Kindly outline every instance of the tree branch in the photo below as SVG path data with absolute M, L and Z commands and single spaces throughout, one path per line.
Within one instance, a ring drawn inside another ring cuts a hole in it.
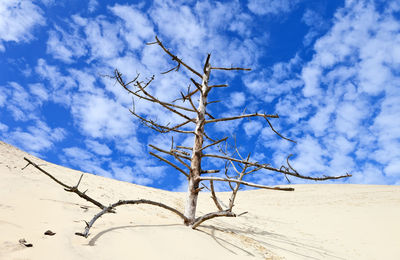
M 234 161 L 239 163 L 246 164 L 253 166 L 258 167 L 272 171 L 278 172 L 289 175 L 304 179 L 312 180 L 317 181 L 329 180 L 334 179 L 338 179 L 347 177 L 351 177 L 352 175 L 347 173 L 346 175 L 335 176 L 331 176 L 315 177 L 301 175 L 295 172 L 291 172 L 287 170 L 284 170 L 271 167 L 265 164 L 260 164 L 256 162 L 246 162 L 245 160 L 241 160 L 234 158 L 226 156 L 217 155 L 211 154 L 204 154 L 201 156 L 206 157 L 218 158 L 220 159 Z
M 209 174 L 216 173 L 220 172 L 220 170 L 203 170 L 202 169 L 201 174 Z
M 173 167 L 177 170 L 181 172 L 183 174 L 188 178 L 189 178 L 189 175 L 183 170 L 173 163 L 162 157 L 152 152 L 149 152 L 151 155 L 157 158 Z
M 149 144 L 150 147 L 160 152 L 174 156 L 174 154 L 175 153 L 173 153 L 162 149 L 153 145 Z M 175 154 L 176 155 L 180 157 L 190 161 L 191 159 L 192 158 L 176 153 Z
M 211 67 L 211 69 L 216 70 L 238 70 L 251 71 L 251 69 L 249 68 L 231 67 L 232 68 L 215 67 Z
M 235 120 L 243 118 L 257 117 L 270 118 L 279 118 L 279 116 L 277 115 L 273 115 L 263 114 L 255 113 L 253 114 L 249 114 L 237 116 L 224 118 L 219 118 L 210 120 L 206 120 L 205 123 L 212 123 L 216 122 L 225 121 Z
M 213 182 L 213 180 L 210 180 L 210 185 L 211 195 L 213 196 L 211 196 L 217 208 L 221 211 L 223 211 L 223 209 L 219 202 L 218 201 L 218 200 L 215 193 Z
M 236 214 L 232 212 L 228 211 L 219 211 L 217 212 L 209 213 L 197 218 L 196 218 L 191 227 L 193 228 L 191 229 L 195 229 L 202 223 L 210 219 L 218 217 L 236 217 Z
M 224 138 L 219 140 L 212 143 L 208 145 L 203 147 L 201 150 L 202 151 L 210 147 L 222 142 L 227 140 L 229 138 L 227 137 Z
M 249 182 L 244 181 L 236 179 L 229 178 L 211 177 L 200 177 L 199 180 L 202 181 L 206 180 L 213 181 L 219 181 L 230 182 L 239 183 L 248 186 L 265 189 L 273 190 L 290 191 L 294 191 L 294 188 L 288 188 L 272 187 Z
M 187 120 L 186 122 L 182 123 L 170 128 L 171 127 L 161 125 L 152 120 L 147 119 L 139 115 L 132 110 L 130 109 L 128 110 L 135 116 L 140 119 L 141 122 L 146 126 L 158 132 L 163 133 L 167 133 L 171 131 L 181 133 L 190 134 L 194 134 L 194 132 L 192 131 L 180 130 L 179 128 L 183 126 L 192 121 Z
M 241 183 L 236 183 L 236 187 L 232 190 L 232 194 L 230 199 L 229 200 L 229 206 L 228 210 L 231 211 L 232 211 L 233 205 L 234 207 L 234 202 L 236 198 L 237 193 L 240 187 Z M 239 174 L 238 180 L 241 181 L 242 181 L 243 177 L 246 175 L 246 171 L 248 166 L 246 165 L 245 165 L 242 170 L 242 171 L 237 173 Z M 248 157 L 247 156 L 247 161 L 248 161 L 250 157 L 250 153 Z M 232 161 L 231 163 L 233 164 Z M 235 169 L 236 171 L 236 168 Z
M 187 168 L 190 170 L 191 169 L 189 165 L 187 164 L 181 159 L 179 157 L 176 153 L 173 153 L 174 158 L 177 160 Z
M 208 87 L 211 88 L 217 88 L 224 87 L 228 87 L 228 85 L 226 84 L 221 84 L 219 85 L 213 85 Z
M 168 55 L 172 57 L 172 61 L 173 60 L 177 62 L 187 68 L 187 69 L 201 78 L 202 78 L 202 75 L 198 72 L 189 66 L 176 56 L 169 51 L 169 50 L 165 48 L 161 41 L 159 40 L 157 36 L 155 37 L 156 41 L 155 43 L 149 43 L 148 45 L 154 44 L 158 44 Z
M 174 213 L 183 219 L 185 223 L 187 222 L 187 218 L 179 211 L 173 208 L 162 203 L 144 199 L 139 199 L 141 200 L 120 200 L 117 202 L 105 208 L 100 212 L 95 215 L 89 223 L 86 222 L 86 226 L 84 232 L 82 233 L 77 232 L 74 234 L 87 238 L 89 235 L 89 231 L 98 218 L 99 218 L 110 210 L 122 205 L 133 204 L 131 205 L 140 204 L 147 204 L 157 206 L 165 209 L 170 211 Z
M 176 148 L 190 150 L 191 152 L 193 148 L 192 147 L 180 146 L 176 146 Z
M 296 141 L 290 139 L 283 136 L 278 132 L 274 129 L 272 125 L 268 119 L 269 118 L 265 118 L 269 125 L 272 131 L 274 132 L 280 137 L 291 142 L 296 143 Z
M 184 118 L 193 122 L 195 122 L 194 120 L 176 110 L 171 107 L 175 107 L 174 106 L 173 104 L 168 104 L 168 105 L 164 102 L 162 102 L 150 94 L 146 91 L 144 89 L 138 81 L 136 85 L 142 92 L 156 103 L 158 103 L 165 108 L 170 111 Z M 191 111 L 194 112 L 196 111 Z
M 70 186 L 62 182 L 40 167 L 40 166 L 33 162 L 29 159 L 25 157 L 23 158 L 28 162 L 27 166 L 24 167 L 25 169 L 28 165 L 32 165 L 40 171 L 49 177 L 54 181 L 60 185 L 63 186 L 65 191 L 70 192 L 76 193 L 78 196 L 90 202 L 95 205 L 101 209 L 105 209 L 106 207 L 101 203 L 85 194 L 86 191 L 84 192 L 79 191 L 78 188 L 79 185 L 83 175 L 82 174 L 80 178 L 77 185 L 75 186 Z
M 134 91 L 132 91 L 132 90 L 128 88 L 128 85 L 137 80 L 138 76 L 133 80 L 126 84 L 122 78 L 122 74 L 116 69 L 115 68 L 114 74 L 115 76 L 111 78 L 115 78 L 120 85 L 127 91 L 137 97 L 141 99 L 155 103 L 163 104 L 164 105 L 173 107 L 179 109 L 191 112 L 197 112 L 193 110 L 192 109 L 176 105 L 158 100 L 156 101 L 150 98 L 144 96 L 138 95 L 140 94 L 136 93 L 142 90 Z M 154 78 L 153 76 L 148 83 L 147 82 L 144 88 L 150 84 Z

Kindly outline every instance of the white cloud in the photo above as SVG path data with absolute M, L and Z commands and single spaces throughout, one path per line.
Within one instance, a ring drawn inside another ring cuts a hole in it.
M 252 136 L 259 133 L 259 131 L 263 128 L 263 124 L 258 121 L 253 120 L 248 122 L 247 122 L 243 124 L 243 127 L 245 131 L 248 136 Z
M 211 63 L 216 66 L 230 66 L 233 64 L 236 66 L 249 66 L 255 62 L 260 52 L 260 48 L 254 43 L 255 38 L 249 38 L 248 36 L 252 29 L 252 26 L 248 24 L 252 17 L 248 15 L 243 15 L 243 11 L 239 3 L 235 1 L 223 4 L 209 1 L 197 2 L 193 8 L 189 7 L 189 4 L 184 4 L 169 0 L 158 0 L 154 5 L 151 10 L 150 14 L 160 33 L 160 38 L 164 43 L 168 43 L 168 47 L 174 50 L 174 53 L 180 57 L 190 65 L 196 69 L 201 69 L 207 53 L 212 53 L 211 59 Z M 235 32 L 231 37 L 226 37 L 226 30 L 231 30 Z M 247 23 L 247 28 L 243 29 L 243 23 Z
M 0 122 L 0 131 L 3 132 L 7 132 L 9 128 L 8 127 L 8 126 Z
M 354 183 L 361 184 L 359 183 L 368 184 L 376 184 L 374 185 L 382 184 L 386 184 L 387 179 L 380 168 L 370 163 L 367 163 L 361 167 L 360 171 L 352 172 L 353 175 L 349 181 L 353 183 Z
M 0 107 L 3 107 L 6 103 L 7 97 L 9 94 L 9 92 L 7 88 L 5 87 L 1 87 L 0 90 Z
M 82 160 L 86 160 L 94 158 L 93 157 L 93 155 L 87 151 L 82 149 L 78 147 L 71 147 L 63 149 L 63 153 L 64 152 L 66 156 L 73 158 L 78 158 Z
M 304 13 L 302 19 L 303 22 L 308 26 L 309 26 L 309 30 L 307 34 L 304 37 L 303 44 L 306 46 L 312 43 L 316 36 L 317 37 L 321 30 L 326 28 L 327 27 L 327 23 L 319 13 L 313 10 L 309 9 L 307 9 Z
M 141 162 L 139 173 L 131 166 L 94 161 L 97 155 L 109 156 L 112 148 L 99 142 L 99 138 L 114 139 L 113 147 L 124 155 L 139 157 L 147 150 L 139 142 L 136 121 L 127 110 L 132 98 L 119 86 L 115 86 L 115 81 L 103 78 L 97 78 L 96 74 L 105 74 L 117 67 L 129 80 L 139 72 L 145 77 L 171 68 L 170 58 L 156 45 L 144 47 L 144 43 L 152 39 L 156 31 L 168 48 L 196 69 L 201 70 L 206 53 L 212 52 L 211 62 L 217 66 L 244 66 L 256 64 L 260 49 L 251 33 L 254 16 L 248 15 L 238 1 L 223 3 L 208 1 L 194 2 L 158 0 L 150 7 L 148 14 L 138 5 L 117 5 L 109 7 L 112 18 L 103 16 L 85 18 L 78 15 L 73 16 L 68 28 L 62 29 L 55 27 L 48 33 L 47 51 L 54 58 L 70 64 L 78 60 L 87 62 L 85 68 L 61 70 L 43 59 L 39 60 L 35 71 L 47 82 L 29 85 L 29 92 L 21 86 L 12 88 L 18 90 L 15 96 L 11 90 L 0 89 L 0 107 L 10 100 L 19 105 L 19 118 L 23 118 L 24 111 L 33 111 L 43 101 L 53 101 L 71 107 L 74 123 L 88 139 L 85 144 L 91 152 L 83 153 L 75 148 L 67 149 L 65 160 L 76 166 L 85 167 L 105 176 L 112 176 L 103 169 L 108 168 L 118 179 L 149 185 L 163 171 L 150 162 Z M 288 129 L 287 134 L 298 137 L 297 156 L 292 164 L 303 173 L 321 171 L 325 173 L 355 169 L 355 179 L 368 182 L 385 174 L 394 178 L 400 154 L 398 142 L 399 135 L 397 119 L 400 115 L 400 110 L 397 105 L 399 84 L 397 72 L 400 68 L 400 50 L 399 23 L 389 10 L 380 15 L 371 3 L 359 4 L 363 1 L 351 1 L 335 14 L 332 28 L 322 37 L 315 42 L 313 58 L 309 61 L 301 59 L 301 52 L 290 60 L 278 63 L 268 69 L 264 69 L 259 78 L 249 78 L 244 82 L 254 97 L 237 89 L 230 96 L 229 106 L 235 110 L 216 116 L 240 115 L 239 108 L 247 102 L 256 109 L 262 106 L 269 110 L 277 101 L 276 108 L 281 117 L 279 123 L 288 122 L 287 126 L 274 125 L 276 129 Z M 275 163 L 282 163 L 292 145 L 278 137 L 270 130 L 257 121 L 242 121 L 219 123 L 215 131 L 233 133 L 242 122 L 244 131 L 252 137 L 260 133 L 265 147 L 277 149 L 270 159 Z M 185 90 L 189 82 L 184 71 L 160 76 L 148 90 L 162 99 L 170 101 L 177 98 L 180 90 Z M 249 1 L 248 8 L 256 14 L 269 15 L 288 13 L 296 7 L 298 1 L 272 0 L 267 3 L 260 1 Z M 165 112 L 156 105 L 146 103 L 142 100 L 136 103 L 137 112 L 163 123 L 180 122 L 178 117 Z M 302 19 L 311 28 L 304 44 L 313 42 L 321 27 L 325 26 L 313 12 L 307 10 Z M 216 81 L 224 76 L 230 77 L 228 72 L 214 72 L 212 79 Z M 363 160 L 378 161 L 377 166 L 362 166 Z M 88 6 L 93 13 L 97 1 L 89 1 Z M 40 147 L 50 147 L 52 142 L 43 141 Z M 370 175 L 358 176 L 365 170 L 370 170 Z M 33 132 L 18 130 L 21 135 Z M 228 37 L 224 35 L 226 31 L 233 32 Z M 262 101 L 271 102 L 271 106 L 265 105 Z M 181 140 L 192 145 L 192 140 Z M 29 96 L 38 100 L 32 103 Z M 166 142 L 170 146 L 170 135 Z M 354 151 L 356 158 L 351 158 Z
M 228 99 L 224 102 L 228 104 L 226 105 L 231 108 L 234 108 L 241 107 L 245 104 L 246 100 L 246 98 L 245 93 L 241 92 L 232 92 L 230 95 L 229 99 Z
M 109 22 L 103 17 L 97 17 L 96 20 L 89 20 L 84 29 L 86 36 L 86 40 L 90 47 L 91 59 L 107 59 L 117 57 L 122 51 L 124 47 L 123 43 L 119 37 L 119 30 L 120 26 Z
M 145 153 L 144 144 L 140 143 L 137 138 L 136 136 L 129 136 L 131 137 L 126 137 L 118 139 L 115 142 L 115 148 L 119 151 L 129 156 L 136 156 L 140 157 L 144 155 Z
M 159 180 L 161 178 L 165 175 L 165 170 L 168 168 L 164 166 L 157 166 L 152 164 L 151 161 L 143 159 L 139 159 L 135 160 L 135 167 L 122 166 L 116 163 L 111 163 L 111 168 L 113 172 L 115 178 L 124 181 L 128 182 L 132 182 L 141 185 L 148 185 L 154 183 L 155 180 Z
M 5 51 L 5 48 L 3 44 L 4 41 L 24 42 L 28 42 L 34 38 L 33 31 L 35 27 L 45 24 L 45 18 L 43 17 L 43 13 L 41 9 L 30 1 L 28 0 L 2 0 L 0 3 L 0 51 Z
M 51 128 L 45 123 L 41 121 L 36 121 L 34 126 L 29 126 L 26 131 L 18 128 L 9 132 L 5 139 L 11 143 L 27 151 L 36 153 L 44 151 L 50 149 L 55 143 L 64 139 L 66 135 L 66 131 L 61 128 Z
M 95 156 L 91 153 L 78 147 L 69 147 L 63 149 L 63 154 L 60 159 L 73 166 L 79 167 L 79 169 L 90 173 L 106 177 L 111 178 L 113 177 L 111 173 L 103 169 L 103 161 L 100 160 Z
M 72 78 L 68 76 L 65 76 L 60 72 L 58 67 L 53 65 L 49 65 L 44 59 L 39 59 L 36 67 L 35 68 L 36 73 L 44 79 L 48 80 L 50 84 L 49 87 L 48 92 L 51 100 L 58 103 L 67 105 L 71 105 L 71 90 L 77 85 Z
M 237 130 L 243 119 L 240 119 L 238 120 L 223 121 L 216 123 L 218 124 L 213 124 L 213 129 L 219 132 L 232 134 L 237 131 Z M 221 113 L 220 116 L 221 118 L 226 117 L 230 117 L 240 115 L 240 111 L 235 110 L 231 109 L 231 110 L 224 113 Z
M 279 114 L 289 117 L 289 126 L 296 122 L 296 128 L 301 127 L 304 135 L 297 138 L 296 153 L 297 157 L 293 160 L 293 166 L 304 174 L 320 173 L 334 175 L 342 174 L 348 171 L 353 174 L 351 182 L 358 183 L 394 183 L 400 172 L 396 169 L 400 156 L 399 140 L 400 125 L 396 119 L 400 117 L 399 94 L 400 78 L 397 73 L 400 63 L 399 59 L 394 59 L 398 54 L 400 22 L 392 13 L 389 5 L 384 5 L 381 13 L 377 11 L 373 3 L 365 1 L 348 1 L 345 7 L 337 10 L 332 28 L 323 36 L 315 42 L 313 58 L 303 66 L 301 77 L 304 82 L 302 93 L 290 92 L 277 103 L 276 108 Z M 281 154 L 281 148 L 274 154 Z
M 112 152 L 108 146 L 106 144 L 102 144 L 96 141 L 92 140 L 86 140 L 85 143 L 88 148 L 94 152 L 99 155 L 107 156 L 111 154 Z
M 287 62 L 279 62 L 273 65 L 272 68 L 265 68 L 259 73 L 247 76 L 245 79 L 245 83 L 246 87 L 250 90 L 252 94 L 257 95 L 258 99 L 262 98 L 266 102 L 270 102 L 277 98 L 281 97 L 283 94 L 291 92 L 295 89 L 303 86 L 303 81 L 297 75 L 293 75 L 292 71 L 299 66 L 302 62 L 301 58 L 297 55 L 291 59 Z
M 97 8 L 99 4 L 97 0 L 90 0 L 88 4 L 88 8 L 89 12 L 94 12 Z
M 133 123 L 131 115 L 127 109 L 119 104 L 114 100 L 102 95 L 83 94 L 81 95 L 78 94 L 73 97 L 73 102 L 71 110 L 74 117 L 77 121 L 81 129 L 85 135 L 96 138 L 110 138 L 127 137 L 134 133 L 136 128 Z
M 49 6 L 54 5 L 55 1 L 56 0 L 38 0 L 41 1 L 44 5 Z
M 201 24 L 199 20 L 188 6 L 174 3 L 171 1 L 159 1 L 155 3 L 155 7 L 152 11 L 151 15 L 154 21 L 157 25 L 159 29 L 163 34 L 172 39 L 176 42 L 186 46 L 190 49 L 197 47 L 201 44 L 206 36 L 206 30 Z M 172 16 L 175 19 L 171 19 Z
M 29 89 L 30 93 L 36 96 L 40 101 L 44 101 L 48 100 L 49 96 L 48 92 L 45 87 L 42 83 L 37 83 L 33 84 L 29 84 Z
M 308 125 L 312 130 L 314 134 L 318 137 L 323 136 L 326 132 L 331 123 L 331 122 L 335 107 L 335 104 L 330 103 L 325 106 L 326 107 L 321 107 L 312 118 L 308 121 Z
M 67 63 L 73 63 L 77 59 L 87 54 L 87 47 L 84 40 L 79 36 L 78 29 L 76 25 L 70 24 L 73 31 L 72 33 L 68 33 L 59 27 L 55 26 L 55 30 L 51 30 L 49 33 L 49 37 L 47 43 L 47 53 L 51 54 L 55 58 Z
M 303 89 L 303 95 L 306 97 L 310 97 L 315 96 L 321 94 L 320 85 L 320 79 L 321 71 L 318 67 L 314 66 L 308 66 L 302 69 L 302 78 L 304 81 L 305 86 Z
M 309 174 L 315 172 L 323 173 L 326 168 L 325 163 L 324 157 L 328 156 L 328 152 L 320 145 L 318 141 L 313 138 L 309 136 L 307 136 L 299 140 L 295 148 L 296 153 L 297 157 L 293 161 L 293 165 L 295 169 L 302 173 L 307 173 Z
M 93 71 L 90 72 L 88 71 L 73 69 L 73 68 L 68 71 L 73 79 L 76 81 L 80 92 L 98 93 L 102 93 L 102 90 L 96 85 L 94 84 L 96 83 L 95 72 Z
M 351 103 L 349 102 L 344 102 L 337 104 L 335 124 L 336 128 L 335 130 L 339 133 L 345 134 L 348 138 L 352 138 L 359 134 L 359 130 L 362 126 L 361 124 L 361 120 L 365 119 L 366 116 L 369 115 L 369 109 L 367 104 L 360 102 Z
M 119 17 L 123 20 L 125 25 L 122 29 L 122 35 L 131 49 L 136 50 L 143 47 L 145 41 L 149 42 L 154 39 L 155 33 L 151 22 L 145 13 L 141 10 L 136 9 L 130 6 L 120 5 L 116 5 L 109 8 L 115 15 Z M 131 18 L 134 17 L 134 19 Z
M 258 15 L 277 15 L 283 13 L 287 13 L 291 11 L 297 4 L 300 1 L 296 0 L 271 0 L 267 1 L 259 0 L 249 0 L 247 7 L 254 13 Z
M 28 86 L 31 90 L 33 88 L 32 94 L 25 88 L 19 84 L 15 82 L 10 82 L 0 90 L 0 105 L 3 104 L 6 108 L 13 116 L 14 120 L 19 121 L 27 121 L 33 119 L 37 119 L 40 111 L 37 111 L 40 107 L 42 103 L 46 98 L 47 93 L 43 86 L 39 84 L 37 85 L 33 84 Z

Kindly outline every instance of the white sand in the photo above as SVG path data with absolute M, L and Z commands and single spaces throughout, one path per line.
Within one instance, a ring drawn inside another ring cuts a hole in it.
M 12 260 L 33 259 L 180 259 L 339 259 L 361 260 L 376 259 L 394 260 L 400 259 L 400 186 L 350 185 L 294 185 L 296 192 L 268 191 L 264 190 L 246 191 L 238 194 L 236 212 L 250 211 L 246 215 L 236 218 L 220 218 L 206 222 L 196 231 L 184 226 L 180 218 L 160 208 L 148 205 L 119 207 L 116 214 L 107 214 L 95 223 L 87 239 L 74 235 L 75 232 L 82 232 L 85 225 L 84 220 L 88 221 L 100 210 L 75 194 L 64 191 L 62 187 L 31 166 L 22 171 L 22 167 L 26 164 L 22 157 L 27 156 L 69 185 L 75 185 L 82 173 L 40 160 L 0 141 L 0 259 Z M 88 190 L 87 194 L 107 205 L 120 199 L 151 199 L 182 209 L 185 195 L 126 183 L 85 173 L 80 189 Z M 201 193 L 199 213 L 216 211 L 208 193 Z M 29 248 L 17 242 L 23 237 L 34 246 Z M 43 233 L 49 229 L 57 234 L 53 236 L 47 236 Z M 228 194 L 219 194 L 226 202 Z M 88 206 L 87 211 L 79 206 Z

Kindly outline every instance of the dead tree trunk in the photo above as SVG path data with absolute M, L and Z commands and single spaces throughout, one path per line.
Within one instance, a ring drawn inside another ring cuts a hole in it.
M 197 109 L 197 113 L 196 124 L 194 133 L 195 135 L 193 148 L 192 153 L 188 186 L 186 207 L 185 208 L 185 216 L 188 220 L 190 222 L 185 224 L 189 225 L 192 224 L 195 219 L 196 208 L 197 204 L 198 194 L 200 190 L 199 188 L 201 171 L 202 151 L 204 139 L 204 130 L 206 114 L 207 98 L 208 90 L 209 92 L 208 82 L 211 70 L 211 67 L 209 63 L 210 53 L 207 58 L 206 62 L 204 66 L 204 73 L 202 76 L 202 82 L 201 86 L 199 104 Z

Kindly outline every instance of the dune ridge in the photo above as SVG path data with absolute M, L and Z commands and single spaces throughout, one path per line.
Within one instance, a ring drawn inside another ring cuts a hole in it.
M 107 214 L 97 221 L 87 239 L 74 235 L 75 232 L 82 232 L 85 226 L 84 220 L 89 221 L 100 209 L 75 195 L 64 191 L 62 187 L 31 166 L 21 170 L 26 164 L 24 156 L 29 158 L 67 184 L 74 185 L 78 182 L 81 172 L 47 162 L 0 141 L 0 259 L 10 260 L 35 259 L 258 259 L 400 259 L 400 186 L 326 184 L 304 185 L 290 185 L 297 189 L 293 192 L 284 192 L 264 190 L 245 191 L 238 194 L 236 212 L 250 212 L 238 218 L 220 218 L 206 222 L 196 231 L 184 226 L 180 218 L 160 208 L 144 205 L 119 207 L 116 214 Z M 123 182 L 85 173 L 80 186 L 84 190 L 88 189 L 87 193 L 106 205 L 122 199 L 149 199 L 161 202 L 183 210 L 184 193 L 176 193 Z M 199 201 L 199 212 L 204 213 L 214 211 L 215 207 L 207 192 L 202 192 Z M 33 245 L 29 248 L 19 242 L 20 238 Z M 220 197 L 226 202 L 229 194 L 221 193 Z M 48 230 L 55 232 L 52 236 L 43 234 Z

